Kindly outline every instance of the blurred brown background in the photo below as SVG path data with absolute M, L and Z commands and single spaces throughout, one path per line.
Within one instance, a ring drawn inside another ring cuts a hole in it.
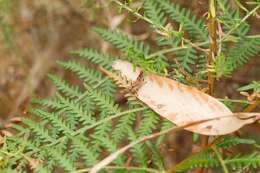
M 110 45 L 103 41 L 95 34 L 91 31 L 91 27 L 96 26 L 104 26 L 111 29 L 119 27 L 127 33 L 133 35 L 138 39 L 149 42 L 155 35 L 150 27 L 144 22 L 140 20 L 136 21 L 133 17 L 126 13 L 121 13 L 115 4 L 110 4 L 108 0 L 8 0 L 2 0 L 0 3 L 0 66 L 0 121 L 2 126 L 11 117 L 20 116 L 26 109 L 31 98 L 36 97 L 50 97 L 54 92 L 55 88 L 47 79 L 46 74 L 54 71 L 62 76 L 66 76 L 65 72 L 55 64 L 56 60 L 64 59 L 68 59 L 70 50 L 86 47 L 96 48 L 108 53 L 118 53 Z M 219 81 L 218 87 L 222 89 L 217 93 L 219 97 L 227 96 L 231 98 L 237 98 L 242 97 L 234 90 L 240 86 L 246 84 L 253 80 L 260 80 L 260 61 L 259 57 L 255 57 L 242 69 L 236 72 L 234 77 Z M 178 0 L 174 1 L 190 9 L 199 16 L 203 16 L 207 10 L 207 5 L 205 0 L 188 0 L 184 1 Z M 256 34 L 259 30 L 259 23 L 255 17 L 248 20 L 252 25 L 252 33 Z M 134 1 L 134 6 L 141 6 L 141 1 Z

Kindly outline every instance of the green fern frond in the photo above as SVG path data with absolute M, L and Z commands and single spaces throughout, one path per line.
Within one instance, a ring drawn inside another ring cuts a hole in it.
M 124 137 L 128 134 L 128 130 L 131 129 L 136 119 L 137 114 L 135 113 L 130 113 L 120 118 L 119 119 L 112 133 L 112 137 L 115 142 L 119 142 Z M 129 110 L 143 107 L 145 106 L 141 104 L 134 98 L 130 98 L 129 96 L 127 104 L 129 109 Z
M 178 47 L 179 43 L 180 45 L 181 40 L 182 39 L 175 36 L 169 37 L 164 37 L 160 36 L 162 37 L 159 36 L 156 41 L 158 46 L 165 46 Z
M 26 118 L 24 118 L 23 121 L 24 124 L 28 126 L 28 128 L 32 130 L 32 132 L 34 132 L 39 138 L 40 139 L 44 141 L 45 142 L 51 142 L 55 140 L 53 137 L 51 137 L 48 130 L 44 128 L 44 124 L 43 123 L 39 124 L 36 124 L 33 120 Z
M 73 86 L 67 83 L 66 81 L 59 77 L 55 75 L 50 74 L 48 75 L 49 77 L 53 82 L 56 86 L 58 90 L 67 96 L 67 97 L 72 98 L 78 97 L 82 94 L 78 86 Z
M 91 100 L 91 96 L 90 92 L 88 92 L 84 95 L 87 97 L 83 98 L 79 103 L 79 100 L 75 100 L 63 97 L 57 93 L 55 98 L 51 100 L 44 99 L 42 100 L 35 100 L 34 103 L 49 107 L 56 111 L 55 114 L 60 115 L 62 114 L 63 117 L 66 117 L 66 120 L 65 120 L 67 124 L 70 128 L 74 129 L 76 124 L 82 121 L 83 125 L 88 125 L 96 122 L 94 118 L 92 118 L 93 112 L 95 108 L 93 100 Z
M 57 116 L 56 114 L 47 112 L 39 109 L 34 109 L 30 110 L 30 113 L 33 113 L 31 114 L 36 115 L 44 119 L 50 121 L 53 126 L 58 131 L 60 131 L 64 133 L 65 134 L 69 134 L 73 133 L 72 129 L 70 129 L 70 127 L 66 124 L 62 118 Z
M 57 99 L 41 99 L 33 100 L 32 103 L 36 105 L 42 105 L 40 106 L 51 108 L 53 110 L 55 110 L 57 114 L 63 114 L 61 113 L 66 112 L 66 114 L 64 115 L 70 114 L 70 109 L 68 109 L 68 106 L 63 104 L 63 102 L 56 98 Z M 67 116 L 66 121 L 71 129 L 75 129 L 77 122 L 77 120 L 75 116 Z M 74 106 L 72 109 L 74 110 Z M 60 97 L 62 97 L 61 95 Z
M 99 158 L 99 151 L 96 150 L 94 146 L 89 145 L 89 140 L 88 142 L 85 138 L 84 140 L 79 138 L 73 138 L 72 136 L 72 147 L 73 151 L 75 151 L 79 153 L 80 155 L 84 160 L 85 165 L 88 166 L 88 167 L 93 165 L 98 162 Z
M 89 61 L 95 64 L 101 65 L 103 67 L 110 70 L 113 68 L 111 66 L 114 60 L 119 58 L 114 57 L 104 54 L 98 52 L 97 50 L 84 48 L 85 49 L 81 49 L 69 52 L 73 55 L 75 55 L 88 60 Z
M 206 24 L 201 20 L 196 18 L 196 16 L 191 13 L 191 11 L 184 8 L 180 7 L 180 5 L 171 3 L 169 0 L 162 0 L 160 1 L 156 1 L 161 5 L 159 6 L 167 12 L 165 13 L 168 13 L 172 20 L 176 21 L 182 24 L 183 24 L 184 28 L 191 36 L 191 37 L 196 38 L 200 40 L 208 40 L 208 33 L 206 29 Z
M 131 151 L 133 154 L 134 158 L 134 162 L 141 165 L 143 167 L 147 167 L 148 161 L 149 160 L 147 154 L 145 147 L 145 145 L 143 144 L 137 144 L 139 145 L 135 145 L 132 149 L 131 147 Z M 133 130 L 132 129 L 128 129 L 128 139 L 131 141 L 137 140 L 138 137 L 137 136 Z
M 148 147 L 151 152 L 152 152 L 152 156 L 153 156 L 151 159 L 151 160 L 159 169 L 163 171 L 165 168 L 165 166 L 163 160 L 163 156 L 160 152 L 159 149 L 156 144 L 153 143 L 149 141 L 145 142 L 145 143 Z
M 32 151 L 33 151 L 32 155 L 37 155 L 39 160 L 43 160 L 41 159 L 44 158 L 45 152 L 44 153 L 40 147 L 41 141 L 32 141 L 27 137 L 25 137 L 29 135 L 25 135 L 20 138 L 18 138 L 12 137 L 7 140 L 9 140 L 13 143 L 15 140 L 15 144 L 21 146 L 25 147 L 24 148 L 24 149 L 28 149 Z M 14 150 L 17 151 L 17 150 L 18 149 Z
M 70 149 L 67 149 L 68 154 L 70 159 L 73 163 L 77 162 L 77 160 L 81 159 L 80 156 L 80 152 L 78 150 L 74 150 L 76 149 L 72 147 L 72 145 L 68 147 Z
M 59 95 L 57 95 L 57 99 L 59 99 L 60 103 L 63 104 L 63 108 L 62 108 L 58 111 L 61 112 L 61 111 L 64 113 L 68 120 L 72 121 L 76 121 L 81 122 L 85 125 L 88 125 L 93 123 L 96 121 L 92 118 L 93 112 L 93 108 L 90 107 L 90 105 L 82 107 L 84 106 L 80 104 L 76 101 L 70 100 Z M 72 120 L 72 116 L 74 119 L 76 120 Z
M 176 166 L 175 169 L 178 172 L 182 172 L 188 169 L 195 168 L 215 168 L 220 166 L 220 162 L 216 156 L 214 156 L 209 150 L 204 152 L 196 154 Z M 260 157 L 259 153 L 256 152 L 248 155 L 242 155 L 231 156 L 224 158 L 224 162 L 228 167 L 233 169 L 234 170 L 241 170 L 243 167 L 255 169 L 260 167 Z
M 101 111 L 99 115 L 100 115 L 100 119 L 101 119 L 117 114 L 121 112 L 121 110 L 117 104 L 116 105 L 112 98 L 113 97 L 110 97 L 98 90 L 91 90 L 90 93 L 89 97 L 94 101 L 95 101 L 95 104 L 99 107 Z M 90 142 L 94 145 L 102 146 L 99 139 L 106 136 L 106 135 L 112 131 L 112 123 L 110 122 L 108 122 L 95 127 L 94 132 L 91 136 L 93 139 L 94 140 Z
M 145 71 L 157 73 L 164 73 L 166 69 L 167 66 L 166 59 L 161 57 L 150 59 L 146 59 L 149 54 L 149 47 L 144 45 L 144 43 L 130 38 L 126 36 L 122 33 L 118 31 L 111 31 L 101 28 L 95 28 L 95 31 L 100 35 L 107 41 L 113 44 L 118 48 L 122 50 L 126 55 L 126 59 L 133 63 L 134 65 L 139 66 Z
M 228 65 L 227 66 L 227 61 L 228 61 L 226 56 L 224 54 L 220 54 L 222 55 L 217 56 L 214 61 L 214 63 L 213 70 L 215 74 L 217 79 L 218 79 L 224 76 L 227 77 L 229 77 L 232 73 L 233 69 L 232 66 Z
M 117 151 L 118 150 L 118 146 L 116 142 L 115 144 L 115 140 L 114 142 L 110 137 L 107 136 L 103 137 L 99 138 L 99 139 L 103 146 L 109 153 L 113 153 Z M 117 158 L 114 162 L 115 164 L 120 165 L 124 165 L 125 161 L 126 161 L 126 157 L 125 157 L 121 155 L 122 156 L 117 157 Z
M 246 91 L 253 90 L 253 92 L 260 92 L 260 81 L 252 81 L 251 83 L 245 86 L 239 88 L 238 91 Z
M 99 82 L 104 80 L 106 78 L 98 71 L 93 69 L 87 68 L 79 63 L 74 61 L 70 61 L 66 62 L 59 61 L 58 63 L 63 67 L 66 69 L 71 71 L 75 73 L 80 79 L 84 81 L 84 83 L 90 85 L 88 86 L 93 86 L 99 84 Z M 107 79 L 107 80 L 103 82 L 99 88 L 101 88 L 105 93 L 110 95 L 114 94 L 115 90 L 115 85 L 111 80 Z
M 99 34 L 107 41 L 108 41 L 113 44 L 118 48 L 122 50 L 126 55 L 125 58 L 134 64 L 134 65 L 139 66 L 145 71 L 149 72 L 158 73 L 164 74 L 168 65 L 167 60 L 165 57 L 159 56 L 161 57 L 156 57 L 152 59 L 147 59 L 147 58 L 149 54 L 149 47 L 144 45 L 144 43 L 133 39 L 131 39 L 126 36 L 122 33 L 118 31 L 111 31 L 101 28 L 95 28 L 94 30 Z
M 256 144 L 256 141 L 252 139 L 245 139 L 233 136 L 225 136 L 223 141 L 222 142 L 217 144 L 218 147 L 223 148 L 230 148 L 241 144 L 252 145 Z
M 156 29 L 160 28 L 161 26 L 165 26 L 166 24 L 166 20 L 165 15 L 163 11 L 158 5 L 155 0 L 145 0 L 144 5 L 145 12 L 145 16 L 151 20 L 154 24 Z
M 149 47 L 144 45 L 144 43 L 131 39 L 122 33 L 118 31 L 110 31 L 106 29 L 102 28 L 94 28 L 94 31 L 98 33 L 100 35 L 107 41 L 111 43 L 124 52 L 127 53 L 130 51 L 134 52 L 135 56 L 139 57 L 143 57 L 143 58 L 148 55 L 149 51 Z
M 90 93 L 90 98 L 91 98 L 95 101 L 97 106 L 101 106 L 100 107 L 103 113 L 107 115 L 106 116 L 117 114 L 121 111 L 121 108 L 120 110 L 119 105 L 115 104 L 115 103 L 112 97 L 107 96 L 106 94 L 102 93 L 102 91 L 98 90 L 91 90 Z
M 239 24 L 241 20 L 239 10 L 233 9 L 232 8 L 230 5 L 230 1 L 228 0 L 217 0 L 217 4 L 220 10 L 219 9 L 219 13 L 221 9 L 221 12 L 218 18 L 219 18 L 219 20 L 224 26 L 224 30 L 227 31 L 231 30 L 238 22 Z M 249 32 L 250 28 L 248 24 L 244 21 L 239 26 L 234 32 L 236 35 L 243 36 L 247 34 Z
M 249 168 L 247 167 L 253 168 L 255 169 L 260 168 L 260 154 L 257 152 L 254 153 L 249 155 L 238 155 L 233 157 L 229 157 L 225 159 L 225 163 L 233 169 L 240 169 L 240 170 L 244 167 L 245 167 Z
M 194 65 L 196 63 L 195 61 L 197 58 L 197 53 L 195 49 L 191 47 L 187 47 L 189 48 L 181 50 L 175 52 L 175 53 L 177 56 L 177 58 L 184 70 L 188 72 L 188 73 L 192 73 L 193 71 L 191 67 L 190 66 L 190 65 Z
M 246 38 L 240 40 L 236 43 L 234 48 L 230 49 L 230 50 L 227 55 L 228 58 L 226 64 L 227 66 L 231 66 L 233 71 L 237 68 L 247 63 L 250 57 L 254 57 L 256 54 L 260 52 L 260 39 L 258 38 Z
M 81 79 L 86 83 L 90 85 L 94 85 L 98 83 L 99 81 L 103 79 L 102 75 L 98 71 L 88 68 L 87 68 L 81 64 L 75 61 L 58 61 L 58 64 L 65 68 L 65 69 L 69 70 L 73 72 Z
M 54 149 L 50 149 L 50 152 L 54 159 L 58 162 L 60 166 L 66 170 L 68 172 L 74 172 L 76 171 L 76 167 L 75 167 L 73 162 L 70 159 L 68 155 L 64 152 L 63 152 L 56 148 L 52 148 Z
M 139 136 L 139 137 L 144 136 L 150 134 L 155 130 L 157 125 L 159 121 L 160 120 L 158 115 L 151 110 L 147 110 L 143 111 L 142 115 L 142 119 L 139 129 L 138 127 L 138 132 L 137 132 Z
M 178 172 L 182 172 L 188 169 L 197 168 L 201 167 L 204 168 L 215 167 L 219 166 L 219 160 L 213 157 L 213 156 L 210 152 L 206 151 L 206 152 L 199 153 L 194 155 L 179 163 L 174 169 Z
M 63 109 L 65 107 L 59 100 L 54 98 L 55 99 L 34 99 L 30 102 L 33 104 L 38 105 L 42 105 L 40 106 L 51 108 L 49 109 L 59 110 Z
M 126 115 L 119 119 L 117 123 L 115 128 L 112 133 L 112 139 L 116 142 L 118 142 L 127 135 L 128 129 L 132 126 L 134 122 L 136 117 L 135 113 L 133 113 Z

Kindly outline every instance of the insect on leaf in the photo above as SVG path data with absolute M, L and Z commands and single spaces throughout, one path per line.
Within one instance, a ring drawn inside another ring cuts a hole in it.
M 126 61 L 116 60 L 113 64 L 113 69 L 119 71 L 122 78 L 127 80 L 134 85 L 138 83 L 138 86 L 134 93 L 136 97 L 147 105 L 161 116 L 180 126 L 194 122 L 207 119 L 214 119 L 214 120 L 206 122 L 189 127 L 186 128 L 186 130 L 206 135 L 222 135 L 234 132 L 247 124 L 253 123 L 255 121 L 260 118 L 260 113 L 232 113 L 231 110 L 222 103 L 212 96 L 208 95 L 193 87 L 185 85 L 171 79 L 153 74 L 145 75 L 143 74 L 141 69 L 132 65 L 132 64 Z M 140 74 L 144 76 L 140 80 Z

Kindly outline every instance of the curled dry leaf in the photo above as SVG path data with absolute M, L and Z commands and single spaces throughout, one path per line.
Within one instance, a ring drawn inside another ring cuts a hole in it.
M 179 126 L 206 119 L 218 118 L 208 122 L 203 123 L 190 127 L 184 129 L 201 134 L 208 135 L 222 135 L 234 132 L 243 126 L 254 122 L 260 118 L 260 113 L 232 113 L 231 110 L 215 98 L 208 95 L 195 88 L 180 83 L 171 79 L 153 74 L 143 75 L 142 70 L 139 68 L 126 61 L 116 60 L 113 64 L 113 69 L 119 71 L 123 79 L 125 79 L 135 87 L 135 93 L 136 97 L 147 105 L 157 113 L 167 119 Z

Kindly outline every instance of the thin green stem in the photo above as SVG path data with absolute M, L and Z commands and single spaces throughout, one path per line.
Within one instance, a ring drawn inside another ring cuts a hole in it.
M 229 172 L 224 160 L 223 159 L 217 148 L 213 145 L 211 148 L 212 148 L 216 155 L 218 159 L 219 160 L 222 167 L 224 173 L 229 173 Z
M 223 98 L 225 99 L 221 98 L 216 98 L 220 101 L 224 101 L 236 103 L 249 104 L 255 104 L 253 103 L 245 100 L 231 99 L 227 99 Z
M 149 59 L 157 56 L 160 55 L 168 53 L 179 50 L 185 49 L 189 48 L 186 46 L 182 46 L 184 47 L 177 47 L 165 49 L 161 50 L 151 54 L 147 57 Z M 206 42 L 194 43 L 193 44 L 197 46 L 198 46 L 198 47 L 209 43 L 209 41 L 204 41 Z
M 71 134 L 73 136 L 77 135 L 78 134 L 83 133 L 88 130 L 93 128 L 99 125 L 107 122 L 111 120 L 127 114 L 138 112 L 148 109 L 147 107 L 140 107 L 142 108 L 138 108 L 129 110 L 122 112 L 119 113 L 112 116 L 106 118 L 93 124 L 90 126 L 86 126 L 78 130 Z
M 106 170 L 121 170 L 136 171 L 144 171 L 150 173 L 164 173 L 161 171 L 159 171 L 155 169 L 147 168 L 135 167 L 131 167 L 115 166 L 107 166 L 103 168 Z M 75 173 L 82 173 L 89 172 L 90 168 L 84 168 L 86 169 L 82 169 L 72 172 Z
M 260 8 L 260 4 L 258 4 L 255 8 L 248 13 L 242 20 L 241 19 L 239 23 L 237 23 L 231 30 L 230 29 L 228 33 L 224 35 L 220 41 L 227 39 L 230 34 L 232 34 L 233 30 L 234 31 L 247 19 Z
M 182 46 L 184 47 L 177 47 L 165 49 L 161 50 L 151 54 L 147 57 L 149 59 L 157 56 L 160 55 L 166 54 L 171 52 L 179 50 L 185 49 L 189 48 L 186 46 Z M 199 46 L 197 47 L 205 45 L 209 43 L 209 41 L 204 41 L 206 42 L 193 43 L 193 44 Z M 244 37 L 248 38 L 260 38 L 260 34 L 255 34 L 257 35 L 250 35 Z M 221 41 L 230 41 L 232 40 L 227 40 L 228 39 L 224 40 Z M 237 39 L 237 37 L 233 37 L 236 39 Z
M 149 59 L 150 59 L 154 57 L 168 53 L 179 50 L 185 49 L 189 48 L 185 46 L 182 47 L 177 47 L 166 49 L 161 50 L 151 54 L 146 58 Z
M 255 34 L 257 35 L 249 35 L 245 37 L 247 38 L 260 38 L 260 34 Z
M 240 0 L 234 0 L 238 7 L 239 7 L 246 12 L 250 12 L 238 1 Z

